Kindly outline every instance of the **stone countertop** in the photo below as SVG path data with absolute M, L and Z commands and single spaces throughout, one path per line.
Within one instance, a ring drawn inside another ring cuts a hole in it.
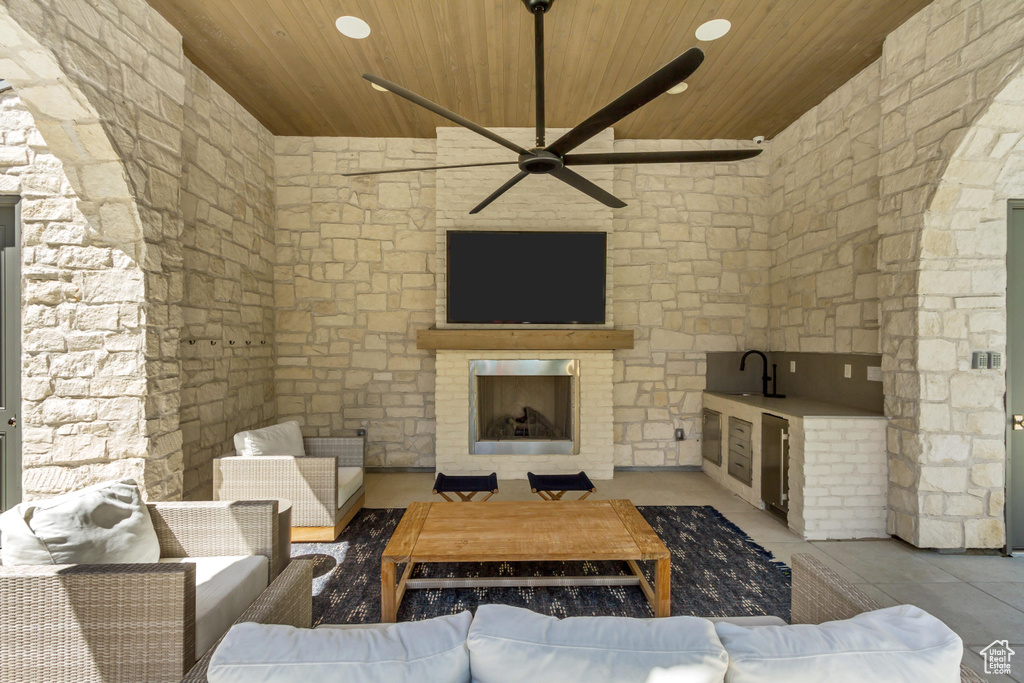
M 752 395 L 746 396 L 719 392 L 705 391 L 706 395 L 733 401 L 769 412 L 797 418 L 812 417 L 843 418 L 874 418 L 885 419 L 884 415 L 871 411 L 810 399 L 796 397 L 790 398 L 767 398 L 760 395 Z

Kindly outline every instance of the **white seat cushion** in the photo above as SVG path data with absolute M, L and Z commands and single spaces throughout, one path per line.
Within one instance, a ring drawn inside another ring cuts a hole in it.
M 638 619 L 619 617 L 578 617 L 559 620 L 524 609 L 500 605 L 482 605 L 478 609 L 469 632 L 468 643 L 474 683 L 499 683 L 549 681 L 582 681 L 588 683 L 644 683 L 659 668 L 669 670 L 676 680 L 692 683 L 720 683 L 726 674 L 728 658 L 711 622 L 697 617 L 673 617 L 654 619 Z
M 859 683 L 865 681 L 885 681 L 891 683 L 958 683 L 960 679 L 959 667 L 962 656 L 962 640 L 939 620 L 914 606 L 903 605 L 861 614 L 847 620 L 828 622 L 818 625 L 766 626 L 745 627 L 719 622 L 715 627 L 729 655 L 728 683 L 752 683 L 764 681 L 785 681 L 789 683 Z
M 262 555 L 236 556 L 173 558 L 160 559 L 161 563 L 191 563 L 196 565 L 196 659 L 202 657 L 221 635 L 225 633 L 244 611 L 261 595 L 268 585 L 268 559 Z
M 772 615 L 759 615 L 757 616 L 719 617 L 710 617 L 707 619 L 713 623 L 727 623 L 742 626 L 786 626 L 787 622 L 779 617 Z
M 304 456 L 305 452 L 300 426 L 297 421 L 290 421 L 279 424 L 258 429 L 236 433 L 234 437 L 234 443 L 237 454 L 241 456 L 281 455 Z
M 383 627 L 342 629 L 333 628 L 299 629 L 289 626 L 248 623 L 233 626 L 213 654 L 207 673 L 209 683 L 421 683 L 470 683 L 470 663 L 465 640 L 473 617 L 467 610 L 460 614 L 413 622 L 390 624 Z
M 337 505 L 339 508 L 363 485 L 363 472 L 361 467 L 339 467 L 337 471 L 337 480 L 338 492 Z
M 124 564 L 158 562 L 160 555 L 159 542 L 147 507 L 135 482 L 129 479 L 98 484 L 53 498 L 24 502 L 0 515 L 0 531 L 3 541 L 2 556 L 4 565 Z

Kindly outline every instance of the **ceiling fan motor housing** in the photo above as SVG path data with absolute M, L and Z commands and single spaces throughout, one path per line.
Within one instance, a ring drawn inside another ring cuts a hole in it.
M 543 13 L 548 11 L 554 0 L 523 0 L 523 1 L 527 8 L 532 13 L 541 12 Z
M 543 149 L 535 148 L 528 154 L 520 155 L 518 162 L 519 168 L 524 172 L 534 174 L 550 173 L 563 168 L 564 164 L 562 158 L 554 154 Z

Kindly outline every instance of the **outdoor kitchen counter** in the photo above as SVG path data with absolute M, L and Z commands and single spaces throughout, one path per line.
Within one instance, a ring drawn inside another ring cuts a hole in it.
M 760 395 L 743 395 L 720 392 L 704 391 L 705 395 L 733 401 L 784 417 L 798 418 L 811 417 L 842 418 L 885 418 L 881 413 L 816 400 L 796 397 L 788 398 L 767 398 Z
M 721 415 L 720 462 L 702 458 L 702 469 L 713 481 L 762 510 L 762 434 L 763 416 L 769 414 L 788 420 L 788 527 L 805 540 L 838 540 L 886 537 L 887 484 L 886 417 L 878 413 L 815 400 L 796 398 L 766 398 L 759 395 L 745 396 L 705 391 L 703 395 L 703 408 Z M 728 472 L 731 458 L 730 433 L 733 420 L 741 420 L 750 426 L 738 428 L 750 435 L 750 483 Z

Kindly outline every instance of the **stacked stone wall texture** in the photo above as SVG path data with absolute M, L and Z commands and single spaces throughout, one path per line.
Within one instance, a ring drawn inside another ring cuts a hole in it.
M 182 307 L 184 324 L 180 346 L 182 362 L 181 417 L 184 460 L 184 498 L 205 499 L 211 498 L 211 459 L 232 450 L 234 433 L 272 423 L 276 413 L 274 394 L 273 273 L 275 253 L 275 224 L 274 137 L 223 90 L 192 64 L 187 64 L 188 82 L 184 109 L 182 187 L 184 294 Z
M 656 164 L 615 168 L 614 193 L 629 204 L 614 214 L 614 301 L 616 326 L 634 329 L 635 348 L 615 352 L 615 464 L 621 466 L 700 466 L 701 460 L 698 437 L 708 352 L 765 348 L 768 334 L 768 269 L 772 259 L 768 247 L 768 151 L 751 160 L 717 164 Z M 752 143 L 617 140 L 613 146 L 616 152 L 752 147 Z M 675 428 L 684 428 L 688 440 L 675 441 Z
M 1001 372 L 970 371 L 971 349 L 1005 350 L 1005 253 L 1006 197 L 1020 191 L 1020 155 L 1012 154 L 1019 143 L 1022 98 L 1019 77 L 1024 56 L 1024 6 L 1015 0 L 935 1 L 887 38 L 881 61 L 879 262 L 884 386 L 889 427 L 889 531 L 918 546 L 944 548 L 974 547 L 991 548 L 1003 546 L 1004 376 Z
M 879 99 L 879 65 L 877 61 L 837 90 L 771 141 L 770 247 L 772 252 L 770 346 L 773 351 L 831 353 L 879 353 L 878 328 L 877 264 Z
M 49 186 L 31 188 L 26 200 L 26 238 L 33 263 L 25 278 L 39 294 L 26 292 L 26 305 L 48 306 L 61 321 L 43 323 L 69 333 L 43 341 L 44 330 L 28 341 L 23 373 L 30 388 L 48 364 L 73 364 L 92 353 L 83 370 L 66 368 L 67 381 L 55 381 L 52 390 L 35 386 L 37 400 L 51 407 L 25 414 L 26 467 L 22 484 L 27 497 L 59 493 L 110 476 L 135 476 L 154 500 L 179 498 L 182 486 L 181 437 L 178 418 L 179 371 L 177 340 L 180 324 L 181 270 L 179 197 L 181 125 L 185 83 L 180 35 L 142 0 L 63 2 L 55 0 L 7 0 L 0 8 L 3 36 L 0 66 L 34 119 L 43 141 L 34 138 L 34 154 L 46 148 L 63 162 L 63 170 L 44 170 Z M 107 354 L 128 354 L 131 362 L 105 371 L 129 379 L 121 394 L 110 381 L 88 379 Z M 35 171 L 56 162 L 45 158 Z M 135 354 L 143 354 L 144 362 L 135 366 Z M 83 248 L 71 257 L 71 247 Z
M 416 331 L 432 326 L 435 319 L 435 181 L 433 172 L 347 178 L 338 174 L 347 170 L 433 165 L 435 158 L 435 141 L 414 139 L 360 139 L 280 137 L 276 139 L 277 229 L 274 287 L 277 358 L 274 372 L 278 420 L 298 419 L 307 435 L 332 435 L 361 428 L 368 430 L 367 464 L 373 466 L 432 466 L 434 451 L 434 354 L 415 348 Z

